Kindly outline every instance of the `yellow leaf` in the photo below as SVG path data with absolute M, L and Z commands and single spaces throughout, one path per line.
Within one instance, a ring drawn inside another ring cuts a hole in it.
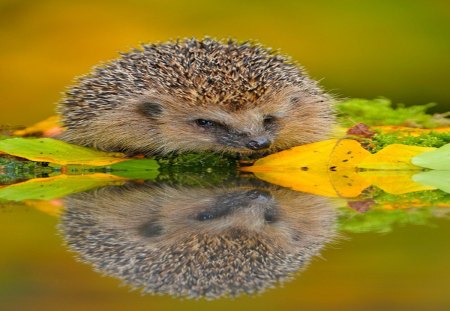
M 339 196 L 332 184 L 326 172 L 319 172 L 295 170 L 296 171 L 288 170 L 274 170 L 272 171 L 255 171 L 255 176 L 270 183 L 290 188 L 297 191 L 332 197 L 337 197 Z
M 376 170 L 378 171 L 373 170 L 369 171 L 362 171 L 357 174 L 365 179 L 366 183 L 374 185 L 386 192 L 392 194 L 401 194 L 419 191 L 430 190 L 436 189 L 435 187 L 427 186 L 413 181 L 412 177 L 417 171 L 396 171 L 392 170 L 388 171 Z
M 411 146 L 407 145 L 397 144 L 392 144 L 384 148 L 375 154 L 371 154 L 361 161 L 357 166 L 359 168 L 369 169 L 384 170 L 420 170 L 424 168 L 416 166 L 411 163 L 411 159 L 416 156 L 422 153 L 434 150 L 437 148 L 427 147 Z
M 287 168 L 293 169 L 323 171 L 327 170 L 327 166 L 330 156 L 336 145 L 337 139 L 331 139 L 333 140 L 328 140 L 305 145 L 299 146 L 267 156 L 256 161 L 253 166 L 243 168 L 243 170 L 254 171 L 252 172 L 259 171 Z
M 356 173 L 356 165 L 371 154 L 361 146 L 360 143 L 354 140 L 343 139 L 338 141 L 330 157 L 328 165 L 328 172 L 331 182 L 339 196 L 348 198 L 357 196 L 370 185 L 362 178 Z
M 293 190 L 331 197 L 341 197 L 350 198 L 359 196 L 363 190 L 371 185 L 363 178 L 353 171 L 322 172 L 312 171 L 290 170 L 274 170 L 272 171 L 260 171 L 254 172 L 255 176 L 270 183 L 293 189 Z
M 353 197 L 357 196 L 366 188 L 370 185 L 356 173 L 356 166 L 359 162 L 370 154 L 355 140 L 342 139 L 340 140 L 334 139 L 301 146 L 300 146 L 268 156 L 255 162 L 254 166 L 241 168 L 245 171 L 251 171 L 259 178 L 275 184 L 291 188 L 295 190 L 326 196 L 339 197 Z
M 40 135 L 47 137 L 54 136 L 58 134 L 62 131 L 62 126 L 60 123 L 60 116 L 52 116 L 48 118 L 33 125 L 21 130 L 17 130 L 13 132 L 13 135 L 17 136 Z
M 360 195 L 363 190 L 373 184 L 389 193 L 396 194 L 425 190 L 434 189 L 414 182 L 411 178 L 415 170 L 422 169 L 410 163 L 412 157 L 435 148 L 411 146 L 397 144 L 389 146 L 373 155 L 361 147 L 360 143 L 354 140 L 345 139 L 339 140 L 335 139 L 296 147 L 264 158 L 255 162 L 254 166 L 241 168 L 242 170 L 254 172 L 257 177 L 278 185 L 291 188 L 295 190 L 327 196 L 334 196 L 350 198 Z M 362 172 L 357 168 L 364 168 L 378 170 L 408 170 L 405 172 L 383 172 L 379 174 L 370 172 Z
M 340 169 L 353 168 L 363 159 L 370 154 L 355 140 L 343 139 L 333 139 L 314 143 L 295 147 L 294 148 L 270 155 L 256 161 L 252 167 L 244 167 L 243 170 L 254 172 L 285 168 L 313 171 L 326 171 Z
M 360 176 L 358 171 L 353 170 L 339 170 L 341 171 L 331 172 L 328 173 L 330 181 L 339 197 L 351 198 L 359 196 L 366 188 L 370 186 L 370 182 Z
M 346 139 L 342 139 L 337 141 L 335 146 L 329 158 L 328 169 L 332 171 L 345 170 L 355 170 L 356 166 L 367 157 L 371 155 L 369 151 L 365 150 L 358 141 L 354 140 Z

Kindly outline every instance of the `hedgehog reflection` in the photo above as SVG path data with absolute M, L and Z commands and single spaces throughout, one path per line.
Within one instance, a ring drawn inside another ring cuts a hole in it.
M 66 211 L 62 219 L 61 230 L 69 247 L 78 253 L 82 260 L 91 264 L 99 272 L 120 278 L 133 287 L 142 289 L 144 293 L 166 294 L 192 298 L 205 297 L 211 299 L 223 296 L 236 296 L 243 293 L 250 294 L 260 292 L 288 279 L 308 262 L 334 235 L 333 227 L 335 215 L 327 199 L 272 186 L 248 185 L 226 188 L 175 188 L 164 185 L 128 185 L 120 188 L 108 187 L 94 192 L 74 195 L 66 199 Z

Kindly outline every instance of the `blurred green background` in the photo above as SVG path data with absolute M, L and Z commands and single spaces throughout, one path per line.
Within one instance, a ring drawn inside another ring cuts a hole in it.
M 119 51 L 126 51 L 142 42 L 166 40 L 172 38 L 191 36 L 234 37 L 240 39 L 254 39 L 292 56 L 329 90 L 341 96 L 370 98 L 383 96 L 409 104 L 438 102 L 437 112 L 450 109 L 450 93 L 447 88 L 450 77 L 450 1 L 423 0 L 335 1 L 255 1 L 220 1 L 202 0 L 198 1 L 108 0 L 57 1 L 53 0 L 29 1 L 0 0 L 0 90 L 1 102 L 0 124 L 29 124 L 40 120 L 54 113 L 54 103 L 59 99 L 64 88 L 72 82 L 74 77 L 84 74 L 96 63 L 116 57 Z

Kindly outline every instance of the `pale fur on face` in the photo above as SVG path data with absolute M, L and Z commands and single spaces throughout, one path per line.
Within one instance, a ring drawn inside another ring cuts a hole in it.
M 269 91 L 255 102 L 239 110 L 231 111 L 219 104 L 183 102 L 182 99 L 154 92 L 133 99 L 88 121 L 85 125 L 72 129 L 63 134 L 61 138 L 70 142 L 109 151 L 121 151 L 129 153 L 157 154 L 165 154 L 173 152 L 201 152 L 205 151 L 239 153 L 249 153 L 256 152 L 245 146 L 252 138 L 264 136 L 271 141 L 270 147 L 263 151 L 274 152 L 323 139 L 328 135 L 333 123 L 333 114 L 329 96 L 325 94 L 313 95 L 298 87 L 290 87 L 280 91 Z M 195 121 L 199 119 L 210 120 L 223 125 L 233 135 L 232 144 L 224 143 L 217 132 L 198 126 Z M 144 102 L 156 103 L 162 109 L 156 116 L 142 114 L 138 106 Z M 270 126 L 265 125 L 264 120 L 268 117 L 273 118 Z

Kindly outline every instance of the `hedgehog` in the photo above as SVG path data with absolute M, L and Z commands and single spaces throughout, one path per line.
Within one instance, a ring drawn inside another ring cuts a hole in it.
M 68 89 L 57 107 L 65 129 L 60 138 L 68 142 L 104 150 L 149 155 L 187 152 L 252 153 L 269 153 L 324 139 L 330 131 L 334 120 L 332 96 L 325 92 L 315 81 L 308 77 L 304 69 L 288 57 L 254 42 L 238 42 L 234 40 L 215 40 L 210 38 L 198 39 L 192 38 L 145 45 L 123 54 L 118 58 L 95 67 L 88 75 L 81 77 L 75 85 Z
M 209 188 L 177 187 L 165 185 L 129 184 L 124 186 L 103 188 L 97 191 L 72 195 L 65 199 L 65 210 L 59 228 L 64 240 L 70 249 L 78 254 L 80 260 L 93 266 L 97 272 L 120 279 L 134 289 L 138 289 L 147 294 L 163 294 L 184 298 L 200 298 L 213 299 L 258 293 L 289 280 L 315 256 L 323 246 L 335 238 L 335 212 L 326 198 L 297 192 L 276 186 L 265 187 L 248 185 Z

